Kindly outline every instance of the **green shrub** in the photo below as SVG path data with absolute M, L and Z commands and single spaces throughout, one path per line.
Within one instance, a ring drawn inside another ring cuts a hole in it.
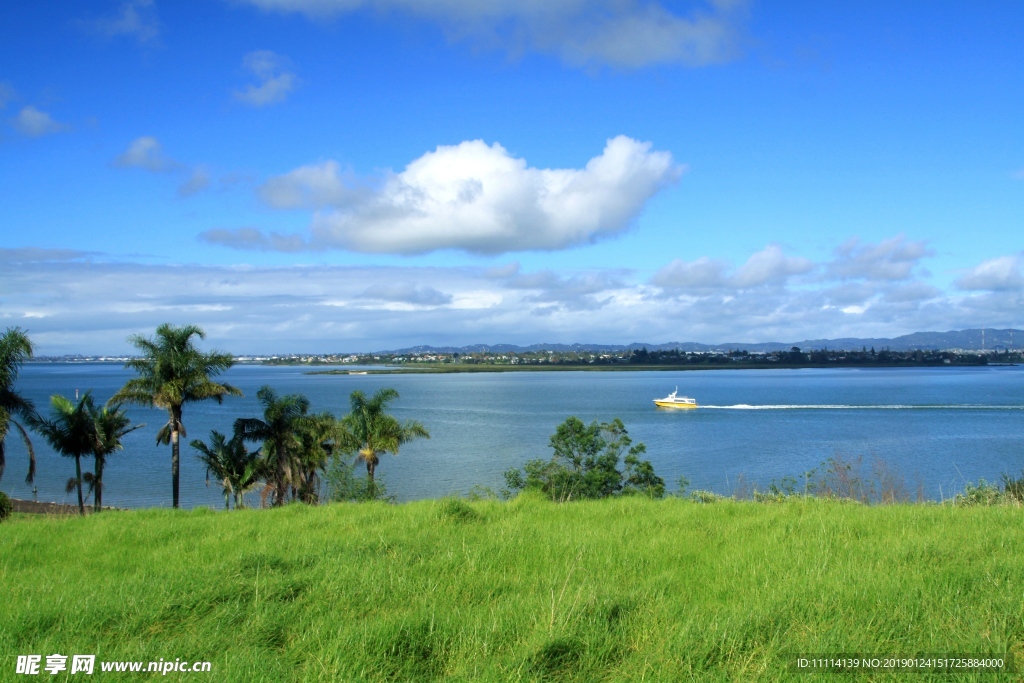
M 968 507 L 975 506 L 992 506 L 1000 503 L 1002 497 L 1001 492 L 996 485 L 988 482 L 984 479 L 980 479 L 977 484 L 967 483 L 966 488 L 964 493 L 956 495 L 954 502 L 956 506 Z
M 1004 473 L 1002 476 L 1004 496 L 1009 500 L 1019 504 L 1024 503 L 1024 471 L 1020 477 L 1014 478 Z
M 723 500 L 725 497 L 710 491 L 704 490 L 694 490 L 689 495 L 689 499 L 694 502 L 703 504 L 714 503 Z
M 540 490 L 553 501 L 562 502 L 577 499 L 595 499 L 621 495 L 641 495 L 653 498 L 663 498 L 665 494 L 665 481 L 656 475 L 650 462 L 639 458 L 647 451 L 643 442 L 634 445 L 623 423 L 617 417 L 608 423 L 592 422 L 589 426 L 577 417 L 568 417 L 550 438 L 553 455 L 549 461 L 534 459 L 527 461 L 522 470 L 514 468 L 504 472 L 508 493 L 524 490 Z M 617 469 L 624 453 L 625 470 Z
M 373 480 L 355 474 L 355 466 L 346 462 L 340 458 L 333 458 L 325 473 L 325 478 L 329 500 L 336 502 L 362 502 L 374 500 L 382 500 L 393 501 L 394 496 L 388 496 L 384 478 L 380 474 Z
M 4 492 L 0 491 L 0 521 L 2 521 L 11 515 L 13 508 L 12 504 L 8 496 Z

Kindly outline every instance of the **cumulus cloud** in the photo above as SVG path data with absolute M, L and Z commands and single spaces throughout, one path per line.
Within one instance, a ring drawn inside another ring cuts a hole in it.
M 589 243 L 620 234 L 634 222 L 648 200 L 668 184 L 678 179 L 683 171 L 668 152 L 652 151 L 651 144 L 620 136 L 608 141 L 601 155 L 591 159 L 583 169 L 533 169 L 498 144 L 489 145 L 479 140 L 439 147 L 410 163 L 402 172 L 388 174 L 375 189 L 355 189 L 340 178 L 337 165 L 330 162 L 304 167 L 269 181 L 259 191 L 266 202 L 277 207 L 332 206 L 314 215 L 307 249 L 341 249 L 369 253 L 420 254 L 447 248 L 482 254 L 535 250 L 557 250 Z M 269 248 L 285 239 L 281 235 L 262 236 L 241 230 L 234 234 L 222 230 L 203 233 L 204 240 L 240 248 Z
M 809 260 L 799 257 L 786 256 L 778 244 L 770 244 L 760 251 L 751 256 L 746 263 L 737 270 L 730 280 L 733 285 L 740 288 L 747 288 L 768 285 L 780 285 L 786 283 L 791 276 L 804 274 L 814 269 L 814 264 Z
M 755 287 L 784 285 L 792 276 L 806 274 L 816 267 L 811 261 L 800 257 L 786 256 L 778 244 L 770 244 L 754 254 L 741 266 L 730 273 L 726 262 L 705 257 L 689 262 L 677 259 L 658 271 L 651 279 L 652 284 L 669 289 L 704 291 L 714 289 L 746 289 Z
M 1015 255 L 1003 256 L 987 260 L 971 269 L 956 281 L 957 287 L 964 290 L 1001 292 L 1019 291 L 1024 288 L 1024 276 L 1022 276 L 1022 265 L 1024 265 L 1024 256 L 1017 254 Z
M 116 157 L 114 162 L 116 166 L 128 168 L 130 167 L 139 168 L 152 172 L 164 172 L 173 171 L 179 169 L 179 164 L 172 159 L 164 155 L 161 144 L 154 136 L 143 136 L 132 141 L 126 151 Z
M 159 34 L 159 24 L 156 13 L 156 7 L 153 0 L 130 0 L 122 2 L 116 15 L 87 22 L 86 26 L 95 32 L 107 37 L 129 36 L 134 38 L 140 43 L 146 43 L 155 40 Z
M 680 259 L 676 259 L 658 271 L 652 278 L 652 283 L 660 287 L 679 289 L 704 290 L 723 287 L 727 283 L 726 272 L 729 266 L 723 261 L 701 257 L 693 261 L 688 262 Z
M 257 107 L 261 107 L 284 101 L 295 86 L 297 81 L 295 74 L 286 69 L 287 61 L 282 57 L 269 50 L 248 52 L 243 59 L 243 66 L 259 80 L 259 85 L 249 85 L 234 93 L 235 98 L 244 103 Z
M 656 1 L 632 0 L 549 0 L 545 2 L 524 2 L 517 0 L 478 0 L 474 2 L 453 2 L 449 0 L 241 0 L 267 11 L 298 12 L 316 19 L 323 19 L 359 10 L 372 10 L 410 15 L 439 24 L 451 39 L 468 41 L 476 45 L 503 49 L 512 54 L 530 51 L 553 55 L 573 66 L 601 64 L 630 68 L 666 63 L 699 66 L 726 62 L 738 57 L 743 26 L 747 15 L 745 2 L 737 0 L 712 0 L 708 2 L 690 2 L 690 12 L 683 12 Z
M 862 244 L 858 237 L 851 239 L 835 250 L 835 258 L 826 265 L 826 273 L 828 277 L 839 279 L 865 278 L 871 280 L 904 280 L 908 278 L 921 259 L 934 253 L 924 241 L 915 242 L 907 240 L 905 235 L 901 234 L 876 244 Z
M 11 125 L 21 134 L 31 137 L 39 137 L 71 129 L 68 125 L 56 121 L 46 112 L 40 110 L 31 104 L 22 108 L 18 114 L 10 120 Z

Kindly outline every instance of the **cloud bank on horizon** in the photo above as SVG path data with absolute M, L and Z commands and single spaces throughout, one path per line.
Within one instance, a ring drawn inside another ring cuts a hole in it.
M 915 330 L 939 330 L 970 327 L 981 313 L 994 326 L 1014 326 L 1024 301 L 1024 253 L 999 256 L 962 272 L 952 293 L 930 286 L 925 265 L 931 248 L 900 235 L 874 245 L 852 240 L 835 248 L 831 257 L 818 262 L 786 255 L 781 245 L 769 244 L 738 265 L 701 258 L 688 262 L 673 260 L 647 279 L 625 270 L 594 269 L 564 274 L 548 270 L 525 271 L 517 261 L 499 267 L 245 266 L 147 265 L 106 260 L 100 255 L 64 250 L 0 249 L 0 263 L 7 274 L 3 282 L 4 319 L 25 326 L 48 353 L 111 353 L 128 351 L 126 337 L 167 321 L 200 323 L 210 334 L 211 342 L 237 353 L 366 351 L 420 344 L 575 342 L 695 341 L 714 342 L 792 341 L 804 338 L 890 335 L 894 321 Z M 892 269 L 894 257 L 907 268 Z

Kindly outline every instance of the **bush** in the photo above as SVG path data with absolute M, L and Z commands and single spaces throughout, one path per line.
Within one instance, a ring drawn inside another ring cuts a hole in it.
M 694 490 L 689 495 L 689 499 L 697 503 L 705 504 L 714 503 L 725 499 L 725 497 L 710 491 L 704 490 Z
M 1014 478 L 1004 473 L 1002 476 L 1004 496 L 1009 500 L 1018 504 L 1024 503 L 1024 471 L 1020 477 Z
M 385 483 L 382 476 L 378 475 L 374 480 L 355 474 L 355 465 L 344 462 L 341 458 L 334 458 L 325 473 L 325 478 L 327 486 L 328 498 L 335 502 L 362 502 L 376 500 L 383 500 L 392 501 L 394 496 L 388 496 Z
M 962 494 L 957 494 L 954 500 L 954 505 L 963 507 L 980 506 L 990 506 L 995 505 L 1001 502 L 1001 492 L 997 486 L 988 482 L 981 478 L 977 484 L 967 483 L 965 492 Z
M 4 492 L 0 491 L 0 523 L 12 514 L 13 506 L 8 496 Z

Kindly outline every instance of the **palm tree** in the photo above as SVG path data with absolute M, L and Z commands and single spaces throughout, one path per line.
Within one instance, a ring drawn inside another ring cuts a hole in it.
M 130 426 L 130 421 L 120 403 L 109 404 L 101 408 L 95 407 L 90 400 L 88 408 L 93 428 L 93 448 L 92 452 L 95 462 L 95 470 L 92 478 L 91 487 L 94 492 L 94 510 L 98 513 L 102 508 L 103 478 L 103 471 L 107 457 L 119 450 L 123 450 L 122 438 L 129 433 L 146 425 L 142 424 Z
M 81 457 L 92 454 L 96 443 L 95 428 L 91 413 L 94 408 L 90 392 L 86 392 L 76 404 L 60 394 L 51 396 L 51 420 L 35 415 L 29 421 L 32 427 L 44 437 L 54 450 L 64 457 L 75 457 L 76 469 L 76 477 L 73 481 L 77 490 L 80 513 L 85 514 L 82 487 Z
M 302 450 L 302 432 L 309 407 L 309 401 L 304 395 L 294 394 L 279 397 L 271 387 L 264 385 L 257 393 L 257 398 L 264 408 L 263 418 L 240 418 L 235 421 L 234 431 L 245 440 L 262 442 L 262 448 L 267 465 L 274 480 L 275 491 L 274 506 L 283 505 L 287 498 L 289 485 L 294 483 L 292 472 L 293 461 Z
M 192 325 L 177 327 L 167 323 L 157 327 L 155 340 L 135 334 L 128 340 L 142 353 L 141 357 L 127 361 L 126 367 L 135 370 L 139 376 L 128 381 L 110 400 L 116 402 L 123 401 L 139 405 L 167 409 L 170 419 L 157 433 L 157 443 L 171 445 L 172 493 L 173 508 L 179 508 L 179 438 L 186 435 L 182 419 L 182 408 L 185 403 L 212 399 L 221 404 L 225 395 L 242 396 L 241 391 L 229 384 L 214 382 L 211 378 L 230 368 L 234 364 L 230 354 L 215 352 L 203 353 L 194 346 L 192 337 L 205 338 L 205 334 L 199 327 Z
M 211 473 L 220 480 L 225 499 L 225 510 L 229 509 L 230 495 L 234 493 L 236 510 L 244 506 L 244 494 L 253 488 L 266 475 L 266 468 L 259 450 L 248 452 L 241 434 L 235 434 L 229 441 L 222 433 L 215 431 L 211 431 L 209 447 L 200 440 L 191 440 L 190 445 L 199 452 L 198 458 L 207 466 L 207 484 Z
M 351 412 L 342 419 L 342 426 L 346 435 L 342 440 L 348 452 L 356 452 L 357 458 L 366 464 L 369 483 L 373 485 L 375 469 L 379 462 L 379 456 L 384 453 L 397 454 L 401 445 L 417 437 L 429 438 L 429 433 L 421 423 L 412 420 L 401 423 L 387 412 L 388 404 L 400 396 L 394 388 L 382 388 L 369 399 L 360 391 L 355 391 L 350 394 Z
M 11 424 L 17 429 L 25 444 L 29 459 L 29 466 L 26 482 L 32 484 L 35 474 L 35 457 L 33 448 L 25 427 L 12 417 L 16 415 L 29 423 L 35 412 L 33 403 L 19 394 L 14 388 L 20 368 L 25 361 L 33 356 L 33 347 L 27 335 L 19 327 L 9 327 L 0 337 L 0 478 L 2 478 L 6 464 L 5 449 L 5 441 Z
M 319 472 L 327 469 L 328 461 L 336 450 L 339 433 L 338 420 L 329 412 L 323 412 L 318 414 L 309 416 L 304 420 L 299 431 L 301 446 L 296 458 L 293 474 L 294 486 L 297 491 L 297 496 L 302 502 L 316 504 L 319 500 L 320 479 Z

